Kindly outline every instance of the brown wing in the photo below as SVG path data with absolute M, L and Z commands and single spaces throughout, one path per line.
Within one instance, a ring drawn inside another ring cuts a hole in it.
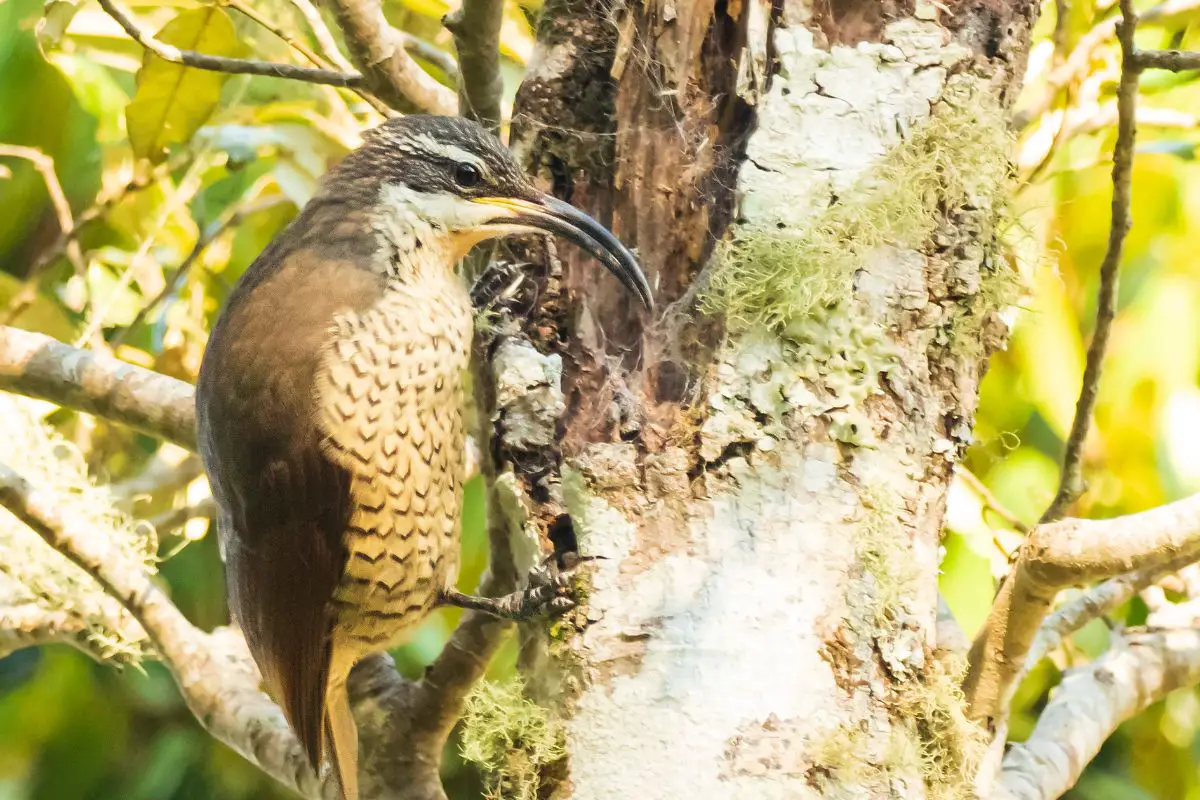
M 315 768 L 319 765 L 328 663 L 329 620 L 327 606 L 343 571 L 346 557 L 342 539 L 351 510 L 349 474 L 323 456 L 314 408 L 316 370 L 336 312 L 370 306 L 381 292 L 380 276 L 368 269 L 375 242 L 362 239 L 370 229 L 335 208 L 310 207 L 247 271 L 213 331 L 199 376 L 197 391 L 198 439 L 219 511 L 218 529 L 225 561 L 230 610 L 242 629 L 270 693 L 280 704 Z

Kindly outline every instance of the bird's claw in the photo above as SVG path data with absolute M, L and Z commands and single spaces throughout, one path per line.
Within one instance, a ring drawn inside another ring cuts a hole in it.
M 541 564 L 529 571 L 527 586 L 523 589 L 498 598 L 486 598 L 467 595 L 451 590 L 443 590 L 439 604 L 453 606 L 478 611 L 511 621 L 524 621 L 540 615 L 558 616 L 576 607 L 570 575 L 573 564 L 565 570 L 559 568 L 556 558 L 552 556 Z
M 528 583 L 525 592 L 531 596 L 534 602 L 540 603 L 542 610 L 550 616 L 557 616 L 574 608 L 576 604 L 573 594 L 573 588 L 570 578 L 570 570 L 560 570 L 555 556 L 551 556 L 539 565 L 530 570 L 527 577 Z

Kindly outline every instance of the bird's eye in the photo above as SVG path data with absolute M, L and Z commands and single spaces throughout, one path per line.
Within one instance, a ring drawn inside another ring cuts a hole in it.
M 466 188 L 470 188 L 477 185 L 481 182 L 482 176 L 478 168 L 469 163 L 458 163 L 455 168 L 454 175 L 455 182 L 459 187 Z

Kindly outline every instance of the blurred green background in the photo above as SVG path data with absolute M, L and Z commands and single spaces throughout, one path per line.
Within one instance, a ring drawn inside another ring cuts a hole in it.
M 367 104 L 347 92 L 262 78 L 210 76 L 156 95 L 136 80 L 142 53 L 95 4 L 50 1 L 44 23 L 42 0 L 0 0 L 0 310 L 25 295 L 17 325 L 115 352 L 127 359 L 192 381 L 212 318 L 238 275 L 307 198 L 327 164 L 353 146 L 359 129 L 374 119 Z M 950 500 L 942 589 L 969 636 L 979 627 L 990 601 L 992 580 L 1020 539 L 1005 515 L 1033 524 L 1054 493 L 1061 442 L 1070 424 L 1095 306 L 1097 268 L 1107 242 L 1117 54 L 1112 38 L 1091 34 L 1112 19 L 1114 2 L 1075 1 L 1061 22 L 1048 2 L 1031 52 L 1028 83 L 1019 103 L 1021 188 L 1013 200 L 1018 223 L 1007 235 L 1028 286 L 1009 349 L 992 358 L 966 469 L 979 480 L 957 479 Z M 1086 463 L 1091 488 L 1073 513 L 1101 517 L 1141 510 L 1200 490 L 1200 169 L 1196 156 L 1200 87 L 1191 75 L 1148 74 L 1143 82 L 1140 137 L 1134 177 L 1134 229 L 1127 243 L 1118 316 Z M 164 671 L 153 663 L 117 671 L 64 646 L 19 652 L 0 661 L 0 800 L 258 798 L 287 796 L 197 727 Z M 1194 690 L 1178 693 L 1130 722 L 1109 742 L 1070 797 L 1200 799 L 1200 703 Z M 186 615 L 206 628 L 226 621 L 215 542 L 202 518 L 160 527 L 161 572 Z M 61 410 L 48 418 L 85 456 L 98 480 L 120 482 L 138 474 L 156 453 L 154 441 Z M 24 158 L 4 154 L 6 145 L 34 147 L 49 156 L 75 218 L 103 203 L 104 214 L 81 235 L 80 245 L 27 282 L 30 267 L 55 241 L 61 225 L 43 176 Z M 1108 628 L 1096 621 L 1033 673 L 1019 695 L 1012 735 L 1026 735 L 1062 669 L 1105 648 Z M 305 63 L 289 46 L 238 11 L 236 1 L 202 31 L 212 51 Z M 1145 46 L 1200 48 L 1200 3 L 1176 2 L 1138 35 Z M 450 8 L 440 0 L 385 2 L 391 21 L 443 51 L 450 45 L 437 20 Z M 196 34 L 194 0 L 130 4 L 138 19 L 177 44 Z M 509 99 L 532 47 L 529 22 L 538 6 L 510 2 L 503 37 Z M 481 489 L 475 482 L 468 497 L 462 586 L 473 587 L 486 560 Z M 433 619 L 397 657 L 404 671 L 415 675 L 438 651 L 454 621 L 450 613 Z M 198 484 L 186 481 L 151 492 L 128 508 L 149 520 L 188 504 Z M 254 1 L 253 10 L 316 46 L 295 6 L 286 0 Z M 447 780 L 455 797 L 479 797 L 479 778 L 454 755 L 447 759 Z M 156 127 L 124 109 L 135 97 L 148 104 Z M 1054 80 L 1072 51 L 1082 67 L 1066 81 Z M 1149 608 L 1138 599 L 1119 621 L 1143 621 Z M 492 669 L 511 671 L 511 646 Z M 140 154 L 158 165 L 134 159 L 130 126 Z

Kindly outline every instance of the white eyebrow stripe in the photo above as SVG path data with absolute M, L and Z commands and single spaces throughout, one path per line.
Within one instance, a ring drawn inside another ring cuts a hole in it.
M 470 163 L 483 173 L 487 172 L 485 163 L 476 155 L 454 145 L 441 142 L 424 134 L 417 134 L 409 137 L 407 144 L 411 145 L 413 150 L 420 150 L 432 155 L 442 156 L 460 162 Z

